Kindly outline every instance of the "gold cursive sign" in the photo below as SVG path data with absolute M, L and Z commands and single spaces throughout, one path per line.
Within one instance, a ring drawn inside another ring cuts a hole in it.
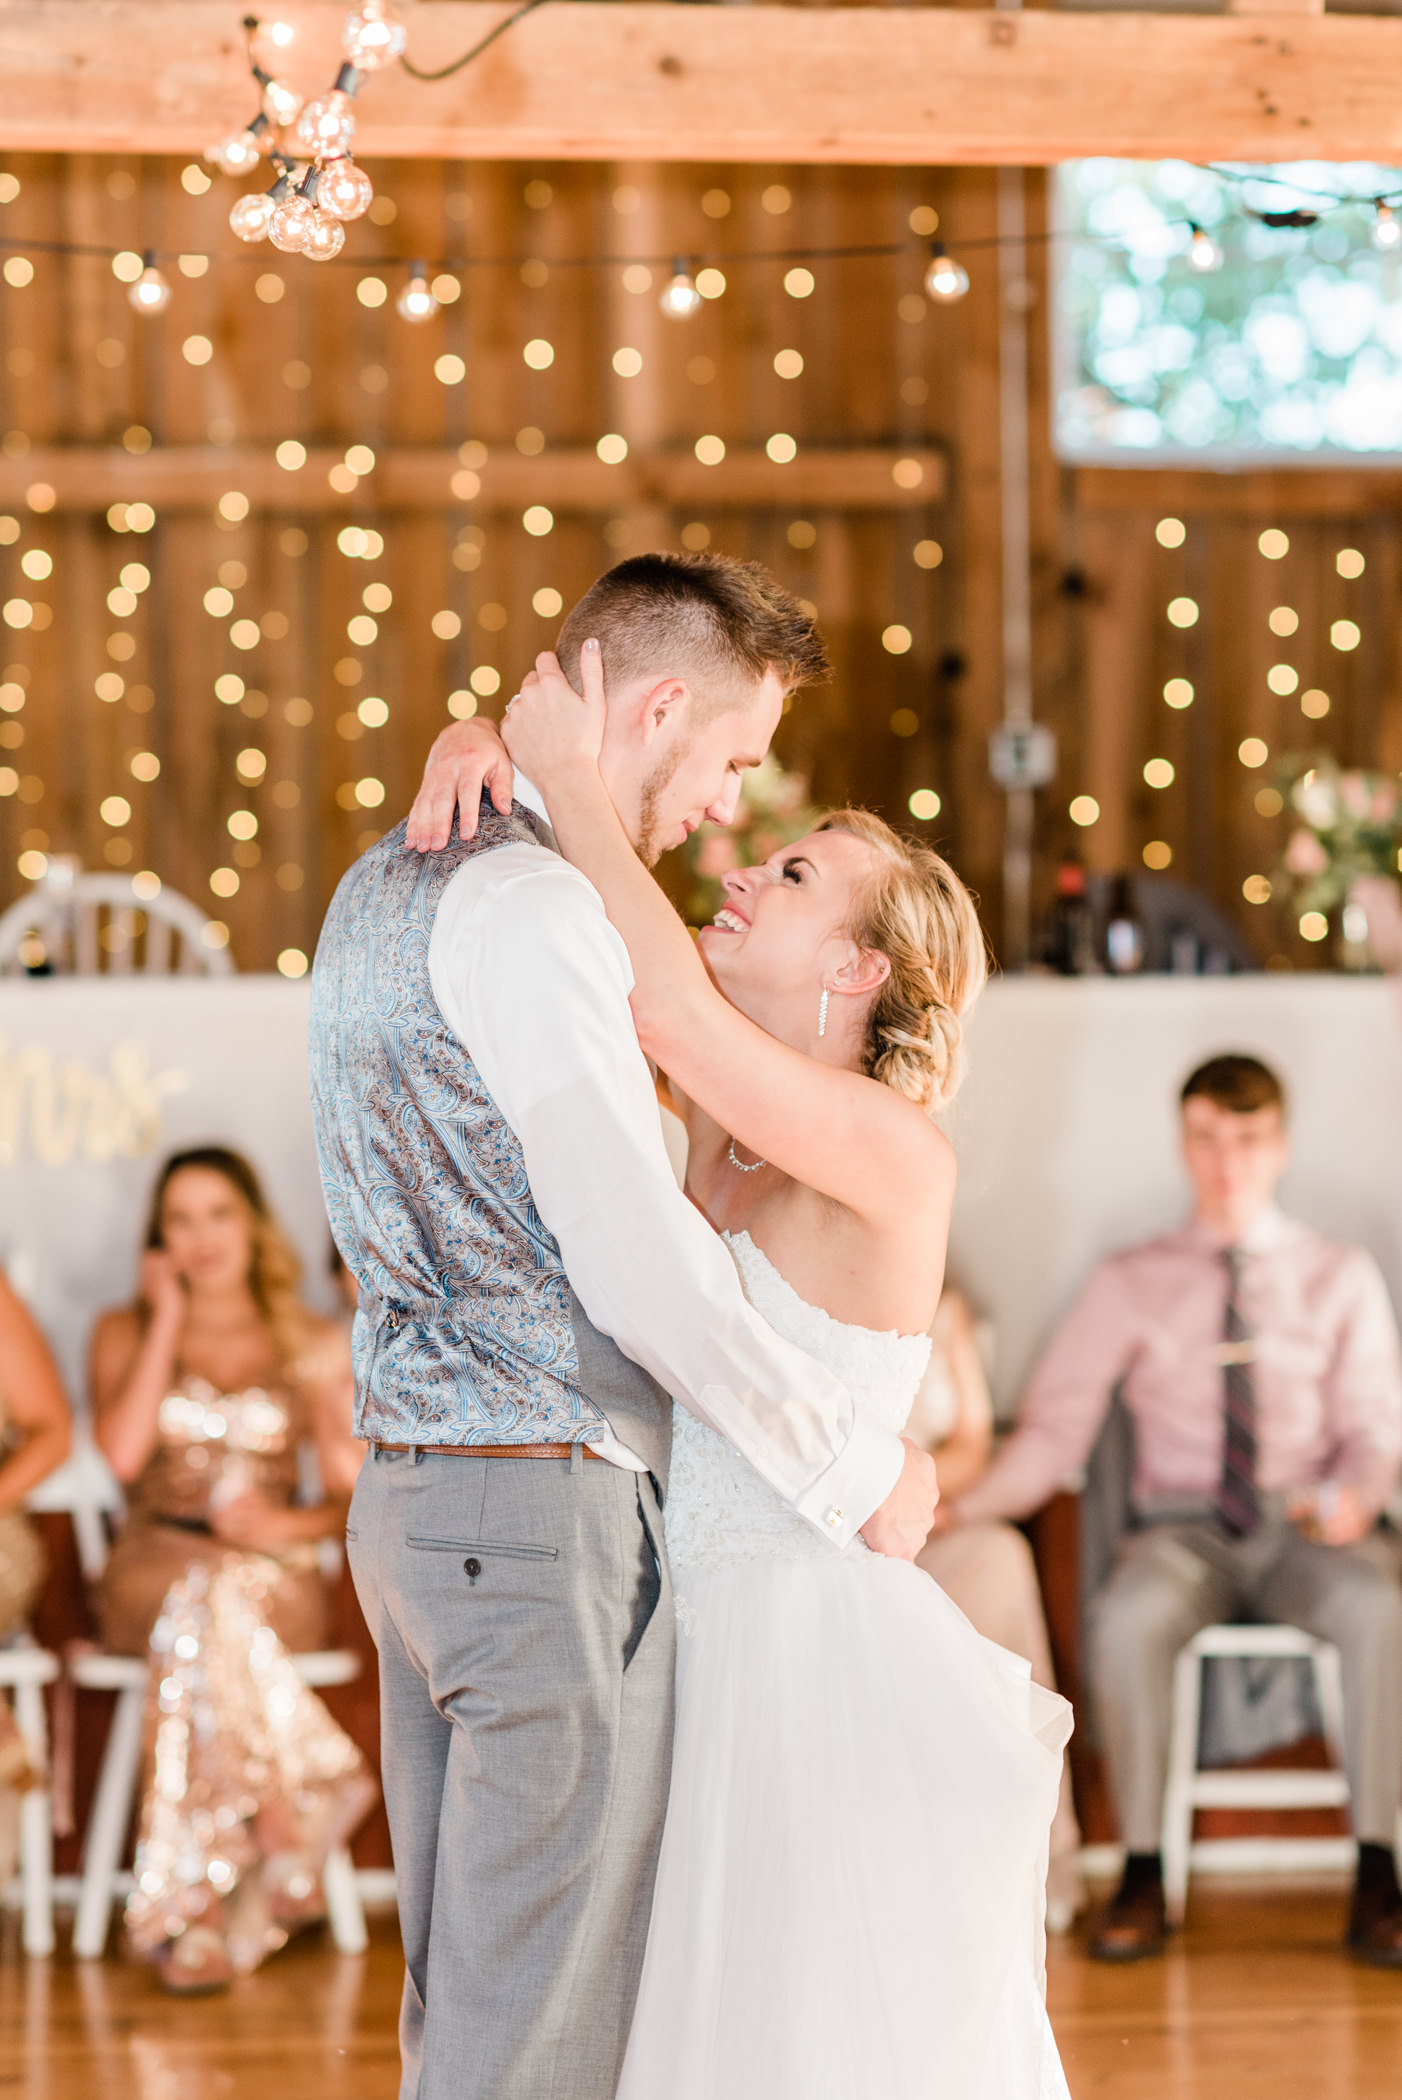
M 188 1086 L 188 1076 L 177 1069 L 153 1071 L 147 1046 L 127 1040 L 113 1046 L 105 1070 L 94 1070 L 77 1059 L 59 1059 L 49 1047 L 35 1044 L 13 1049 L 0 1031 L 0 1166 L 16 1163 L 26 1147 L 44 1165 L 63 1166 L 76 1156 L 99 1164 L 117 1157 L 136 1158 L 152 1152 L 161 1141 L 162 1099 Z

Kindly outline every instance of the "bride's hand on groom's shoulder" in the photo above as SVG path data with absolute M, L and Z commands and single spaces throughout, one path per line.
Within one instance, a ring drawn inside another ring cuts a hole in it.
M 503 737 L 514 762 L 540 789 L 549 801 L 551 790 L 597 770 L 606 719 L 602 657 L 597 641 L 585 640 L 580 655 L 581 694 L 570 684 L 553 652 L 543 652 L 510 705 L 503 726 Z
M 456 722 L 440 733 L 429 752 L 422 781 L 408 817 L 405 842 L 412 850 L 439 851 L 449 843 L 456 810 L 461 838 L 476 836 L 483 790 L 490 790 L 493 806 L 503 815 L 511 809 L 515 772 L 496 725 L 484 719 Z

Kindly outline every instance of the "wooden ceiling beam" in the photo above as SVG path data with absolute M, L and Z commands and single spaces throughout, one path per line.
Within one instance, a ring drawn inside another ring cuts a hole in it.
M 1402 160 L 1402 19 L 1294 13 L 1212 16 L 947 9 L 708 7 L 575 1 L 539 8 L 466 70 L 436 85 L 417 82 L 397 67 L 364 85 L 358 151 L 373 156 L 889 164 L 1047 164 L 1082 155 L 1256 160 Z M 0 149 L 195 154 L 253 111 L 240 26 L 244 0 L 0 0 Z M 477 0 L 439 0 L 407 8 L 414 59 L 428 69 L 466 51 L 507 9 Z M 289 0 L 276 11 L 300 29 L 286 71 L 308 93 L 333 75 L 346 0 Z
M 1243 468 L 1229 473 L 1180 467 L 1144 468 L 1080 468 L 1075 471 L 1075 501 L 1084 511 L 1153 511 L 1159 514 L 1209 515 L 1252 519 L 1267 525 L 1302 517 L 1356 519 L 1377 515 L 1394 518 L 1402 504 L 1402 474 L 1387 468 L 1339 463 L 1301 467 Z
M 371 473 L 350 489 L 333 487 L 329 474 L 343 466 L 344 451 L 311 451 L 301 469 L 285 471 L 270 451 L 238 447 L 155 448 L 141 456 L 98 447 L 35 448 L 21 458 L 0 458 L 0 507 L 33 514 L 31 491 L 38 491 L 40 509 L 101 511 L 116 503 L 146 502 L 158 511 L 212 509 L 226 492 L 237 491 L 259 512 L 344 512 L 351 519 L 387 509 L 461 509 L 464 518 L 545 505 L 553 511 L 607 513 L 640 503 L 707 509 L 745 507 L 907 510 L 924 507 L 944 496 L 944 458 L 931 448 L 869 447 L 801 450 L 793 462 L 778 465 L 762 451 L 733 449 L 715 466 L 704 465 L 689 452 L 639 453 L 616 465 L 603 463 L 592 448 L 559 448 L 530 459 L 510 449 L 490 450 L 478 469 L 464 469 L 456 452 L 418 447 L 381 451 Z

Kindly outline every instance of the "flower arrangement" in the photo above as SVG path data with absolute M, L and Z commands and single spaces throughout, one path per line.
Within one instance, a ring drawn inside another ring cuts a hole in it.
M 725 899 L 721 878 L 735 868 L 759 864 L 781 847 L 809 833 L 821 814 L 808 801 L 809 784 L 806 776 L 786 771 L 771 754 L 745 774 L 733 823 L 728 829 L 704 823 L 688 840 L 681 850 L 692 879 L 685 901 L 685 915 L 692 925 L 708 924 Z
M 1290 762 L 1280 783 L 1296 822 L 1287 844 L 1283 867 L 1300 910 L 1328 913 L 1346 902 L 1359 879 L 1382 876 L 1396 882 L 1402 838 L 1402 798 L 1397 777 L 1378 772 L 1342 768 L 1330 757 Z

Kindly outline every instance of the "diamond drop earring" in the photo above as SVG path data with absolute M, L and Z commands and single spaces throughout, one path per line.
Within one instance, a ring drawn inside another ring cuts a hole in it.
M 829 988 L 825 985 L 822 990 L 819 1009 L 818 1036 L 823 1037 L 826 1031 L 830 994 Z

